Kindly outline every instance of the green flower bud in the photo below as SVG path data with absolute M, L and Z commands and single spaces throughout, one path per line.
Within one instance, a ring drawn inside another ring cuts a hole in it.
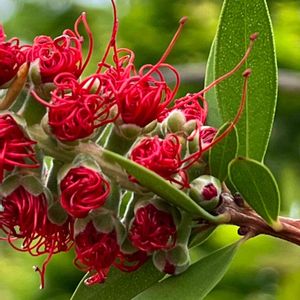
M 177 275 L 183 272 L 189 267 L 190 263 L 190 258 L 188 249 L 186 245 L 178 244 L 173 248 L 169 250 L 163 250 L 155 251 L 152 258 L 154 266 L 160 271 L 169 274 L 173 275 Z
M 216 178 L 212 176 L 208 175 L 202 175 L 191 182 L 190 186 L 191 186 L 189 193 L 189 196 L 199 204 L 199 205 L 208 210 L 212 210 L 213 209 L 218 205 L 219 201 L 219 197 L 221 193 L 222 189 L 221 186 L 221 182 Z
M 184 114 L 182 111 L 178 110 L 174 109 L 176 110 L 171 111 L 167 118 L 164 121 L 162 125 L 166 133 L 175 133 L 182 132 L 185 122 L 186 124 L 186 119 Z

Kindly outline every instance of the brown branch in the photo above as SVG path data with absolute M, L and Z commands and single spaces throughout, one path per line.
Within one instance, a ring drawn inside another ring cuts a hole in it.
M 223 202 L 216 211 L 218 214 L 225 213 L 229 215 L 231 219 L 226 223 L 234 225 L 239 226 L 239 235 L 245 235 L 256 236 L 262 234 L 272 236 L 284 240 L 288 241 L 295 244 L 300 245 L 300 220 L 282 217 L 279 217 L 279 221 L 281 225 L 280 229 L 276 230 L 267 224 L 256 212 L 246 205 L 241 205 L 241 203 L 236 203 L 233 196 L 228 193 L 223 193 L 222 196 Z

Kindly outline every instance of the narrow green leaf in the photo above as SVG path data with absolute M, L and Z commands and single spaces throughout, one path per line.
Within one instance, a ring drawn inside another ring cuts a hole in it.
M 239 243 L 234 244 L 218 250 L 215 252 L 203 258 L 193 265 L 186 271 L 180 275 L 176 276 L 170 277 L 159 283 L 157 283 L 134 298 L 132 300 L 151 300 L 155 299 L 172 300 L 176 299 L 185 300 L 202 300 L 215 286 L 222 278 L 226 272 L 238 248 Z
M 209 227 L 208 229 L 195 233 L 190 236 L 189 244 L 189 248 L 196 247 L 207 241 L 212 234 L 216 228 L 217 227 Z
M 277 94 L 277 69 L 272 28 L 267 6 L 265 0 L 246 0 L 242 1 L 232 0 L 225 0 L 216 37 L 215 46 L 215 79 L 231 70 L 242 58 L 249 43 L 249 36 L 257 31 L 259 35 L 246 64 L 237 72 L 232 76 L 221 83 L 216 87 L 217 99 L 221 115 L 224 122 L 233 120 L 237 112 L 241 99 L 243 80 L 242 72 L 249 67 L 252 69 L 252 74 L 249 80 L 247 99 L 247 103 L 242 117 L 237 126 L 239 138 L 239 155 L 252 158 L 258 161 L 262 161 L 264 157 L 270 136 L 275 111 Z
M 207 123 L 211 126 L 218 127 L 222 125 L 224 123 L 221 117 L 218 105 L 216 91 L 214 87 L 213 89 L 206 93 L 205 98 L 207 100 L 209 109 L 208 110 Z M 213 41 L 210 51 L 208 59 L 206 68 L 205 81 L 205 86 L 214 81 L 215 77 L 215 41 Z
M 278 187 L 274 177 L 269 169 L 261 163 L 254 160 L 239 157 L 231 162 L 229 166 L 229 177 L 236 190 L 239 191 L 247 203 L 265 220 L 271 225 L 276 226 L 276 223 L 279 211 L 280 203 L 280 195 Z
M 84 279 L 88 276 L 86 275 L 80 283 L 72 296 L 71 300 L 97 300 L 101 299 L 110 300 L 129 300 L 161 279 L 165 275 L 158 271 L 153 265 L 151 260 L 150 260 L 135 272 L 127 273 L 114 268 L 110 271 L 109 275 L 105 283 L 91 286 L 87 287 L 84 283 Z
M 160 176 L 148 169 L 116 153 L 103 149 L 103 158 L 110 161 L 118 164 L 137 179 L 141 185 L 147 188 L 154 193 L 158 195 L 167 201 L 168 201 L 192 214 L 198 215 L 209 221 L 216 222 L 218 221 L 218 217 L 213 216 L 206 211 L 194 202 L 190 197 Z
M 228 164 L 236 157 L 238 149 L 238 135 L 235 127 L 223 140 L 210 149 L 209 154 L 209 160 L 210 174 L 216 177 L 221 181 L 225 181 L 228 175 Z M 223 132 L 224 132 L 229 125 L 229 123 L 225 123 L 218 131 L 216 136 L 219 136 Z

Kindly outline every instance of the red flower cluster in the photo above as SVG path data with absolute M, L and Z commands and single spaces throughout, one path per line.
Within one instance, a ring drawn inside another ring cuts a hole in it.
M 115 122 L 112 137 L 114 144 L 124 128 L 149 136 L 141 136 L 128 154 L 131 160 L 151 170 L 167 180 L 191 191 L 189 180 L 189 169 L 203 154 L 226 136 L 238 121 L 245 105 L 249 70 L 244 73 L 245 79 L 242 99 L 236 117 L 220 135 L 216 136 L 216 129 L 205 125 L 208 107 L 205 98 L 205 93 L 239 69 L 248 57 L 256 36 L 252 35 L 250 45 L 245 55 L 235 68 L 212 83 L 202 91 L 174 100 L 180 81 L 178 70 L 165 62 L 184 26 L 186 18 L 181 18 L 178 30 L 157 64 L 146 64 L 138 70 L 134 63 L 134 53 L 129 49 L 117 47 L 116 41 L 118 22 L 115 4 L 113 0 L 114 24 L 111 38 L 95 73 L 83 79 L 79 79 L 92 56 L 93 38 L 84 13 L 75 22 L 74 30 L 65 30 L 62 35 L 54 39 L 43 35 L 35 38 L 33 44 L 20 47 L 18 38 L 6 41 L 2 26 L 0 26 L 0 87 L 12 80 L 23 62 L 31 63 L 31 72 L 38 72 L 37 81 L 31 76 L 32 82 L 27 83 L 36 99 L 47 108 L 47 118 L 51 134 L 40 141 L 41 149 L 48 151 L 47 155 L 54 153 L 47 142 L 55 143 L 53 136 L 61 142 L 56 144 L 63 149 L 75 147 L 64 155 L 74 155 L 84 148 L 91 139 L 99 141 L 109 133 L 108 129 L 100 136 L 104 125 Z M 15 249 L 28 252 L 34 256 L 46 254 L 47 258 L 41 269 L 35 268 L 41 277 L 41 285 L 44 286 L 45 269 L 53 254 L 69 250 L 74 243 L 76 252 L 75 265 L 83 270 L 91 272 L 91 277 L 86 280 L 87 285 L 104 282 L 112 265 L 126 272 L 137 270 L 151 255 L 155 265 L 155 255 L 166 255 L 164 268 L 155 267 L 168 273 L 177 274 L 188 266 L 188 257 L 182 266 L 175 260 L 167 260 L 176 252 L 182 236 L 173 207 L 151 196 L 152 201 L 137 197 L 128 205 L 124 217 L 119 210 L 123 185 L 119 186 L 118 176 L 110 179 L 115 182 L 116 188 L 112 194 L 109 182 L 101 173 L 74 160 L 74 164 L 66 173 L 61 181 L 57 182 L 57 172 L 55 163 L 46 178 L 40 187 L 43 192 L 36 194 L 36 185 L 22 181 L 29 168 L 39 168 L 33 147 L 36 142 L 30 139 L 10 114 L 2 114 L 0 118 L 0 185 L 7 173 L 14 171 L 22 179 L 11 193 L 1 187 L 0 193 L 0 229 L 5 235 L 4 239 Z M 83 38 L 79 32 L 80 23 L 85 27 L 89 41 L 89 50 L 85 60 L 82 53 Z M 203 195 L 208 199 L 218 198 L 219 191 L 208 184 Z M 47 96 L 49 102 L 41 98 L 44 86 L 53 86 L 53 90 Z M 167 81 L 165 69 L 175 77 L 175 83 L 172 87 Z M 113 64 L 106 63 L 112 50 Z M 62 148 L 62 143 L 77 141 L 67 146 Z M 113 162 L 105 162 L 104 167 L 111 167 Z M 43 126 L 45 133 L 49 133 L 48 126 Z M 54 155 L 54 160 L 59 161 L 62 157 Z M 180 122 L 171 118 L 179 115 Z M 134 142 L 129 139 L 129 147 Z M 131 181 L 138 181 L 130 176 Z M 48 196 L 51 191 L 54 197 Z M 100 158 L 105 160 L 105 154 Z
M 35 157 L 35 153 L 33 149 L 33 145 L 37 143 L 27 137 L 21 128 L 16 122 L 10 114 L 0 115 L 0 149 L 1 153 L 0 158 L 0 183 L 2 182 L 4 175 L 4 171 L 12 171 L 15 167 L 28 168 L 36 168 L 39 166 Z
M 61 193 L 60 200 L 62 206 L 66 211 L 70 215 L 75 218 L 82 218 L 86 217 L 91 210 L 98 208 L 104 204 L 106 200 L 110 193 L 110 187 L 109 183 L 105 180 L 101 174 L 91 169 L 83 167 L 77 167 L 70 170 L 63 179 L 60 184 L 60 189 Z
M 6 38 L 3 27 L 0 23 L 0 88 L 7 83 L 13 79 L 17 72 L 19 68 L 25 61 L 25 55 L 21 48 L 19 43 L 19 39 L 15 38 L 8 40 L 10 41 L 5 41 L 5 37 Z

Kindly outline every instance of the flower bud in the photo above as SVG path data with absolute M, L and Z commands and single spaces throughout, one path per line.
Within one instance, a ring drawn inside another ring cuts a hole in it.
M 154 266 L 160 271 L 171 275 L 177 275 L 183 272 L 189 267 L 190 263 L 190 258 L 188 249 L 185 245 L 179 244 L 173 248 L 169 250 L 165 250 L 155 251 L 152 258 Z
M 184 126 L 186 122 L 186 119 L 184 114 L 182 111 L 178 110 L 174 109 L 176 110 L 171 111 L 164 121 L 162 125 L 166 133 L 177 133 L 182 131 Z
M 141 134 L 142 130 L 143 129 L 139 126 L 134 124 L 122 124 L 117 127 L 117 129 L 119 134 L 126 139 L 130 140 L 134 140 Z
M 218 205 L 219 201 L 219 197 L 221 193 L 221 182 L 216 178 L 212 176 L 208 175 L 202 175 L 191 182 L 190 185 L 191 187 L 189 193 L 190 197 L 194 200 L 200 205 L 204 208 L 209 210 L 213 209 Z

